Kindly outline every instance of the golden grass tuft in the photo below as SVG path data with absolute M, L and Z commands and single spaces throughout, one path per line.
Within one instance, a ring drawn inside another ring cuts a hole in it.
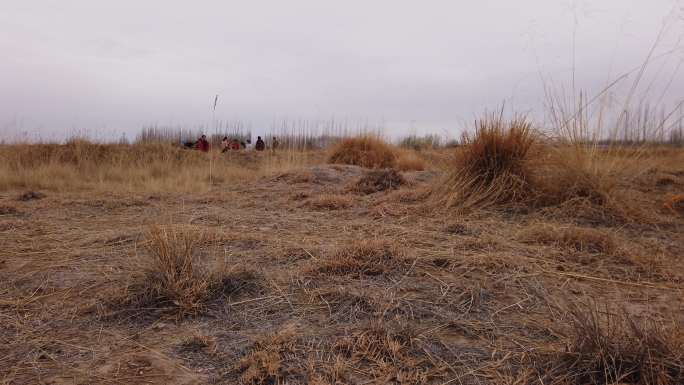
M 357 192 L 368 194 L 389 190 L 394 190 L 405 184 L 407 182 L 400 173 L 393 169 L 382 169 L 380 170 L 372 170 L 368 172 L 356 182 L 352 189 Z
M 435 204 L 442 208 L 466 210 L 472 208 L 483 208 L 488 206 L 512 203 L 528 199 L 530 176 L 528 166 L 528 158 L 536 139 L 531 124 L 523 118 L 518 118 L 508 121 L 496 116 L 491 116 L 477 122 L 477 128 L 474 135 L 464 135 L 463 140 L 464 144 L 446 179 L 438 182 L 431 195 Z
M 369 136 L 362 136 L 353 138 L 343 139 L 333 147 L 328 158 L 328 163 L 335 164 L 343 164 L 354 165 L 369 168 L 390 168 L 394 167 L 397 161 L 397 157 L 392 147 L 377 137 Z

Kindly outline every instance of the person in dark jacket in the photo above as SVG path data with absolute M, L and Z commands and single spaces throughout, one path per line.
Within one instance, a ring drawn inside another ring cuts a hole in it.
M 206 138 L 206 135 L 201 135 L 201 136 L 198 140 L 195 145 L 195 149 L 205 152 L 208 152 L 210 147 L 209 143 Z
M 263 151 L 265 148 L 265 143 L 259 135 L 258 137 L 255 145 L 255 149 L 258 151 Z

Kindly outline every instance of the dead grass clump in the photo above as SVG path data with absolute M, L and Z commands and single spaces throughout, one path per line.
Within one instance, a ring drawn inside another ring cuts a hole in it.
M 455 208 L 464 209 L 511 203 L 525 200 L 529 194 L 529 171 L 527 166 L 528 156 L 535 141 L 535 137 L 531 124 L 523 118 L 518 118 L 505 122 L 501 117 L 491 116 L 477 122 L 477 130 L 473 136 L 465 135 L 463 139 L 464 144 L 449 175 L 434 188 L 432 195 L 437 205 L 443 208 Z
M 530 243 L 537 243 L 560 246 L 573 249 L 574 251 L 581 252 L 613 255 L 619 253 L 619 244 L 613 235 L 607 232 L 592 228 L 587 228 L 572 226 L 557 226 L 543 223 L 539 223 L 524 229 L 519 236 L 522 241 Z
M 311 199 L 307 202 L 308 206 L 318 210 L 333 210 L 346 209 L 351 207 L 353 203 L 353 199 L 349 196 L 336 194 L 323 194 Z
M 556 147 L 547 147 L 544 156 L 537 158 L 534 167 L 533 183 L 535 192 L 535 205 L 539 207 L 560 209 L 557 214 L 588 219 L 595 223 L 632 222 L 636 221 L 647 222 L 652 220 L 650 213 L 646 211 L 635 187 L 652 166 L 654 160 L 649 157 L 645 150 L 624 152 L 617 148 L 602 149 L 596 146 L 579 143 Z
M 414 354 L 414 334 L 406 325 L 393 327 L 380 320 L 374 320 L 364 327 L 358 329 L 339 339 L 333 346 L 333 350 L 347 360 L 350 366 L 361 368 L 373 378 L 384 379 L 383 383 L 421 384 L 428 383 L 435 370 L 432 366 L 432 362 L 423 362 L 427 360 Z
M 684 346 L 681 333 L 673 329 L 668 329 L 657 323 L 642 321 L 630 315 L 625 311 L 617 313 L 587 305 L 582 307 L 574 307 L 569 313 L 569 340 L 564 351 L 540 354 L 533 358 L 539 374 L 538 380 L 546 384 L 612 384 L 617 383 L 630 384 L 657 385 L 682 384 L 684 380 Z
M 381 170 L 373 170 L 368 172 L 358 180 L 352 190 L 365 194 L 370 194 L 393 189 L 397 189 L 406 182 L 402 175 L 394 169 L 383 169 Z
M 279 383 L 283 380 L 291 376 L 284 361 L 284 356 L 292 352 L 296 349 L 295 342 L 295 331 L 291 328 L 286 328 L 276 333 L 267 335 L 255 342 L 250 352 L 240 359 L 237 368 L 241 382 L 248 384 L 274 384 Z
M 316 273 L 324 275 L 341 275 L 374 276 L 383 274 L 397 268 L 401 261 L 401 254 L 396 244 L 386 240 L 365 240 L 352 245 L 338 249 L 327 258 L 319 262 L 311 269 Z
M 328 159 L 328 163 L 354 165 L 369 168 L 391 168 L 395 166 L 397 157 L 392 147 L 378 138 L 371 136 L 362 136 L 360 137 L 344 139 L 334 146 Z
M 205 239 L 205 235 L 197 229 L 181 227 L 168 227 L 154 226 L 147 232 L 144 246 L 147 251 L 146 258 L 132 265 L 133 284 L 129 285 L 122 296 L 114 302 L 120 305 L 141 309 L 160 310 L 171 310 L 181 315 L 196 314 L 204 309 L 208 302 L 227 291 L 231 291 L 232 281 L 225 269 L 211 265 L 201 260 L 199 250 Z
M 543 159 L 535 167 L 538 171 L 535 175 L 535 187 L 537 191 L 537 203 L 543 206 L 559 205 L 572 200 L 583 200 L 594 206 L 605 206 L 609 204 L 618 186 L 619 176 L 619 169 L 627 169 L 620 160 L 614 157 L 608 157 L 594 150 L 577 145 L 560 148 L 556 148 L 546 153 Z

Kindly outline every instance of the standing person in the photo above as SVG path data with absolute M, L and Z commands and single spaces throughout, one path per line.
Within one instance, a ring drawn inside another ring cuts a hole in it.
M 271 146 L 274 151 L 279 147 L 279 142 L 275 136 L 272 139 L 272 146 Z
M 263 151 L 265 148 L 265 143 L 259 135 L 256 142 L 255 149 L 258 151 Z
M 198 140 L 195 145 L 195 149 L 205 152 L 208 152 L 210 147 L 209 143 L 206 138 L 206 135 L 202 134 Z
M 230 149 L 230 141 L 227 136 L 222 139 L 221 146 L 221 152 L 224 153 Z

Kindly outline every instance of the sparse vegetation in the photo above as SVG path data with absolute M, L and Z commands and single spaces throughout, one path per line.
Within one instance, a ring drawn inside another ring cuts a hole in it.
M 536 384 L 623 383 L 668 385 L 681 383 L 681 340 L 682 272 L 681 150 L 669 147 L 603 148 L 541 138 L 525 122 L 489 120 L 457 148 L 425 148 L 418 152 L 387 145 L 395 168 L 327 163 L 328 151 L 201 153 L 158 144 L 99 144 L 76 140 L 66 145 L 4 145 L 0 172 L 0 318 L 0 381 L 20 384 L 65 377 L 81 383 L 205 383 L 282 384 L 385 383 L 436 384 L 452 383 Z M 604 298 L 631 311 L 629 316 L 583 308 L 569 312 L 557 304 L 587 298 Z

